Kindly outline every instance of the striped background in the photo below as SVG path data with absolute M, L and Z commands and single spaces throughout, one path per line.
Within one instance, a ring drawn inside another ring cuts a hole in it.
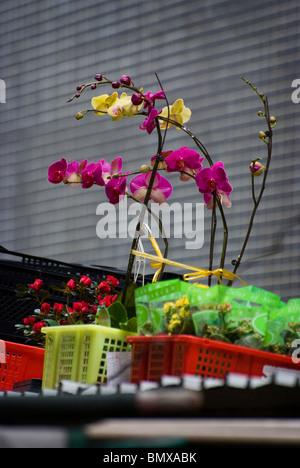
M 222 160 L 233 188 L 231 209 L 225 209 L 229 230 L 229 238 L 226 267 L 231 270 L 231 260 L 238 256 L 252 208 L 249 163 L 256 157 L 266 158 L 266 145 L 256 137 L 265 123 L 256 114 L 261 108 L 260 100 L 239 77 L 244 76 L 268 96 L 272 115 L 276 115 L 278 121 L 273 140 L 273 158 L 265 195 L 257 215 L 248 249 L 238 273 L 247 283 L 262 287 L 278 294 L 284 299 L 299 296 L 300 170 L 299 143 L 300 106 L 291 101 L 292 81 L 299 77 L 300 6 L 297 0 L 259 2 L 255 0 L 247 3 L 236 0 L 138 0 L 88 0 L 84 2 L 71 0 L 3 0 L 0 4 L 0 78 L 6 82 L 6 103 L 0 103 L 0 161 L 1 173 L 0 196 L 0 244 L 9 249 L 69 262 L 104 265 L 126 269 L 131 238 L 99 239 L 96 233 L 98 205 L 107 201 L 103 189 L 96 187 L 86 191 L 78 187 L 54 186 L 47 182 L 47 167 L 58 159 L 79 160 L 86 158 L 93 162 L 103 158 L 110 161 L 116 156 L 122 156 L 124 170 L 134 170 L 145 164 L 156 151 L 156 134 L 149 135 L 139 129 L 140 119 L 126 119 L 116 122 L 89 114 L 79 122 L 74 117 L 79 110 L 89 108 L 91 97 L 96 93 L 88 90 L 80 99 L 67 104 L 77 85 L 89 81 L 97 72 L 117 80 L 123 74 L 129 74 L 136 85 L 153 92 L 158 90 L 157 73 L 171 103 L 180 96 L 193 113 L 187 127 L 199 137 L 215 161 Z M 196 250 L 184 248 L 186 239 L 170 238 L 169 243 L 169 258 L 195 266 L 208 267 L 210 213 L 205 209 L 205 235 L 203 248 Z M 182 184 L 177 175 L 171 174 L 174 191 L 168 203 L 199 203 L 203 201 L 193 182 Z M 175 149 L 182 146 L 194 147 L 190 138 L 173 128 L 168 131 L 165 149 Z M 219 219 L 214 268 L 218 266 L 222 243 L 222 227 Z M 151 247 L 145 243 L 144 248 L 151 253 Z

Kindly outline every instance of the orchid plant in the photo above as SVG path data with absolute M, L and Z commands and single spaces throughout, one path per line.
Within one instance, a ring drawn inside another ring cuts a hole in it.
M 143 90 L 135 85 L 131 77 L 124 75 L 117 82 L 98 73 L 92 82 L 78 86 L 75 93 L 67 102 L 78 99 L 85 90 L 96 90 L 100 87 L 109 86 L 112 90 L 111 94 L 101 94 L 91 98 L 91 108 L 77 113 L 75 118 L 80 121 L 89 112 L 100 118 L 108 117 L 117 122 L 123 118 L 141 117 L 142 121 L 138 127 L 149 134 L 157 133 L 157 152 L 136 171 L 124 171 L 121 157 L 115 158 L 111 163 L 102 159 L 96 162 L 90 162 L 86 159 L 79 162 L 68 162 L 64 157 L 50 166 L 48 172 L 48 181 L 54 184 L 80 185 L 84 190 L 96 185 L 103 188 L 110 203 L 117 205 L 125 196 L 141 203 L 150 213 L 149 200 L 162 205 L 171 195 L 173 190 L 171 182 L 167 178 L 169 173 L 178 172 L 182 183 L 195 183 L 196 190 L 202 195 L 207 208 L 212 214 L 209 261 L 208 270 L 213 270 L 214 245 L 217 222 L 217 209 L 220 214 L 223 227 L 223 244 L 219 267 L 222 273 L 225 262 L 228 234 L 228 228 L 223 207 L 230 208 L 232 187 L 229 182 L 223 161 L 214 162 L 204 145 L 186 126 L 191 117 L 192 113 L 180 97 L 170 106 L 165 90 L 156 74 L 157 81 L 160 89 L 155 92 Z M 265 119 L 267 130 L 259 132 L 259 137 L 267 146 L 267 155 L 265 167 L 260 163 L 258 158 L 250 162 L 249 171 L 251 177 L 253 206 L 245 239 L 237 259 L 232 261 L 234 275 L 240 265 L 252 229 L 254 217 L 263 194 L 271 159 L 272 147 L 272 129 L 276 124 L 276 118 L 269 115 L 268 99 L 250 83 L 242 78 L 260 98 L 264 108 L 257 114 Z M 194 147 L 190 148 L 186 146 L 173 150 L 165 150 L 167 131 L 172 127 L 183 132 L 190 137 Z M 136 227 L 136 235 L 133 240 L 128 262 L 127 273 L 124 290 L 124 299 L 129 285 L 135 257 L 132 252 L 136 250 L 143 223 L 143 219 L 141 215 Z M 254 179 L 262 174 L 262 182 L 258 197 L 256 197 Z M 212 275 L 208 275 L 208 284 L 210 287 Z M 158 281 L 163 272 L 162 267 Z M 229 280 L 228 287 L 233 283 Z M 208 167 L 204 167 L 205 161 Z M 164 255 L 167 251 L 167 244 Z

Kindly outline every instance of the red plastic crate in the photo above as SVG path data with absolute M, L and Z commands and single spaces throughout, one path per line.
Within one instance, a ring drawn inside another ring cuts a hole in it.
M 264 376 L 264 366 L 294 369 L 300 371 L 300 364 L 293 363 L 290 357 L 229 344 L 187 335 L 180 335 L 172 336 L 158 335 L 156 336 L 134 336 L 126 338 L 132 347 L 131 382 L 136 383 L 143 381 L 158 381 L 162 375 L 181 376 L 185 374 L 204 377 L 225 378 L 229 372 L 239 373 L 250 376 Z
M 44 355 L 45 350 L 42 348 L 4 341 L 0 340 L 0 391 L 12 390 L 14 383 L 33 378 L 41 379 L 43 374 Z

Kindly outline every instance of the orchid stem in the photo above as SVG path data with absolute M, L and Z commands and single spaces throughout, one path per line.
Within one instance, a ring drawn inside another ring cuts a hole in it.
M 235 274 L 237 270 L 240 265 L 243 255 L 246 249 L 247 245 L 253 226 L 254 219 L 265 189 L 265 186 L 270 164 L 271 160 L 272 152 L 272 128 L 270 120 L 269 108 L 268 104 L 268 100 L 263 94 L 258 92 L 256 88 L 248 81 L 242 78 L 258 95 L 262 101 L 264 106 L 264 115 L 267 123 L 268 129 L 267 135 L 268 141 L 264 140 L 267 145 L 267 161 L 264 172 L 261 188 L 256 200 L 254 196 L 254 206 L 250 218 L 244 242 L 237 258 L 237 260 L 235 260 L 233 272 Z M 228 282 L 228 286 L 232 286 L 232 280 Z
M 210 166 L 212 166 L 213 162 L 208 152 L 202 143 L 188 128 L 173 120 L 164 117 L 158 116 L 159 119 L 168 122 L 184 131 L 186 133 L 192 138 L 195 143 L 207 160 Z
M 147 210 L 155 178 L 157 172 L 161 154 L 162 150 L 162 138 L 158 120 L 156 117 L 156 125 L 158 136 L 158 147 L 156 156 L 153 168 L 151 172 L 151 176 L 145 197 L 143 203 Z M 133 239 L 130 253 L 128 263 L 124 286 L 122 296 L 123 305 L 126 299 L 126 292 L 129 285 L 133 267 L 135 256 L 132 252 L 132 250 L 136 250 L 138 242 L 140 235 L 141 225 L 140 220 L 137 223 L 135 235 Z
M 217 202 L 219 210 L 221 215 L 223 226 L 223 244 L 221 258 L 220 263 L 220 267 L 221 269 L 224 268 L 226 253 L 227 249 L 228 233 L 228 229 L 227 224 L 224 213 L 221 201 L 219 197 L 217 195 Z
M 209 264 L 209 271 L 212 271 L 213 267 L 213 260 L 214 244 L 216 228 L 217 224 L 216 211 L 216 195 L 214 191 L 213 196 L 213 206 L 212 210 L 211 229 L 210 247 Z M 208 278 L 208 286 L 211 286 L 211 278 L 212 280 L 211 274 Z

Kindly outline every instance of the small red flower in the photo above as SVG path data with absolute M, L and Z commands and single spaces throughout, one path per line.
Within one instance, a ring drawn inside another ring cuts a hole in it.
M 110 288 L 109 284 L 105 281 L 103 281 L 99 284 L 98 289 L 98 290 L 101 294 L 105 294 L 109 292 L 110 292 Z
M 67 287 L 71 290 L 75 290 L 77 286 L 74 280 L 72 279 L 67 283 Z
M 55 303 L 53 307 L 53 309 L 57 312 L 62 312 L 64 305 L 60 303 Z
M 51 307 L 49 303 L 43 303 L 41 307 L 41 312 L 44 314 L 48 314 L 50 310 Z
M 42 321 L 38 321 L 40 322 L 36 322 L 33 326 L 33 330 L 35 334 L 36 333 L 41 330 L 41 327 L 42 329 L 45 325 L 46 324 Z
M 83 301 L 82 302 L 82 307 L 81 311 L 84 313 L 88 313 L 89 311 L 89 304 Z
M 83 275 L 80 280 L 80 282 L 84 283 L 85 286 L 88 287 L 90 286 L 92 282 L 91 278 L 87 277 L 89 276 Z
M 113 295 L 106 295 L 104 298 L 99 300 L 99 305 L 101 306 L 105 305 L 104 306 L 108 308 L 116 299 L 117 297 L 117 295 L 111 296 Z
M 83 307 L 81 302 L 74 302 L 73 305 L 73 311 L 80 312 L 81 312 L 82 308 Z
M 43 280 L 40 279 L 36 279 L 33 284 L 31 284 L 30 283 L 29 288 L 36 290 L 34 291 L 37 291 L 42 288 L 43 284 Z
M 118 286 L 119 284 L 119 280 L 116 278 L 112 276 L 108 275 L 107 278 L 107 283 L 109 286 L 114 288 Z
M 24 318 L 23 321 L 24 325 L 29 325 L 34 323 L 36 319 L 33 317 L 26 317 L 28 318 Z

